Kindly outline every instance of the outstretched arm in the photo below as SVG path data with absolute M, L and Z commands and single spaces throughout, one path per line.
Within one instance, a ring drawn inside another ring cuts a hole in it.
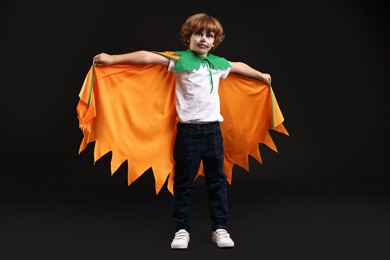
M 161 55 L 157 54 L 153 52 L 141 50 L 142 51 L 137 51 L 128 53 L 115 55 L 111 55 L 106 53 L 101 53 L 95 56 L 93 60 L 96 65 L 103 65 L 124 64 L 151 64 L 151 63 L 164 65 L 167 66 L 169 62 L 169 59 Z
M 257 70 L 242 62 L 231 62 L 231 67 L 232 65 L 230 72 L 239 74 L 243 76 L 254 78 L 262 81 L 269 85 L 271 84 L 271 75 L 266 73 L 263 73 Z

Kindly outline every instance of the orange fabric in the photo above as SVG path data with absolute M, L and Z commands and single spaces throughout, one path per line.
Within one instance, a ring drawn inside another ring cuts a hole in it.
M 112 65 L 106 66 L 91 67 L 81 88 L 77 110 L 79 124 L 84 136 L 79 149 L 80 154 L 90 142 L 95 142 L 94 157 L 95 162 L 107 153 L 112 152 L 111 167 L 111 174 L 114 174 L 123 162 L 128 161 L 128 186 L 151 167 L 154 175 L 156 195 L 167 180 L 167 189 L 173 194 L 174 166 L 173 152 L 177 118 L 174 95 L 174 74 L 161 65 Z M 289 135 L 283 124 L 284 119 L 271 88 L 256 80 L 246 78 L 230 73 L 226 79 L 221 79 L 220 85 L 221 111 L 225 121 L 221 125 L 225 150 L 224 170 L 231 185 L 232 179 L 232 170 L 235 163 L 248 171 L 248 154 L 262 163 L 258 146 L 261 142 L 277 152 L 276 147 L 268 131 L 273 130 Z M 88 101 L 93 70 L 94 74 L 93 93 L 89 107 Z M 201 165 L 197 177 L 203 174 Z
M 284 119 L 271 88 L 264 83 L 256 80 L 250 79 L 234 74 L 230 74 L 226 80 L 221 80 L 220 88 L 219 92 L 221 100 L 221 112 L 224 117 L 224 121 L 221 125 L 224 142 L 224 172 L 227 173 L 229 184 L 232 180 L 232 169 L 235 163 L 249 172 L 248 154 L 262 164 L 259 147 L 259 143 L 263 143 L 276 152 L 277 149 L 268 130 L 273 130 L 289 135 L 283 124 Z

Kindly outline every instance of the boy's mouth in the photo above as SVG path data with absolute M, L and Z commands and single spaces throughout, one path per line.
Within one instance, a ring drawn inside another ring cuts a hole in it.
M 200 44 L 198 44 L 198 47 L 202 49 L 207 49 L 210 47 L 208 45 Z

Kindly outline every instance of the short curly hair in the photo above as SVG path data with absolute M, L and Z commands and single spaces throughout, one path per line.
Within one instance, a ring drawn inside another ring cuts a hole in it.
M 193 33 L 206 31 L 208 33 L 214 33 L 214 47 L 211 49 L 213 50 L 219 46 L 223 41 L 225 37 L 221 23 L 216 18 L 204 13 L 199 13 L 189 16 L 182 26 L 180 32 L 180 39 L 183 44 L 188 48 L 190 44 L 190 39 Z

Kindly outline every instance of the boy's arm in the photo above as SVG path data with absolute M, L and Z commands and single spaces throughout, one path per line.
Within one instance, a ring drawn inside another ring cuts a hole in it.
M 230 72 L 240 74 L 240 75 L 248 77 L 257 79 L 262 81 L 269 85 L 271 84 L 271 78 L 270 74 L 264 73 L 261 72 L 257 70 L 242 62 L 230 62 L 231 64 L 231 68 Z
M 95 56 L 93 60 L 96 65 L 102 65 L 125 64 L 159 64 L 167 66 L 169 62 L 169 59 L 161 55 L 151 52 L 142 50 L 128 53 L 115 55 L 111 55 L 106 53 L 101 53 Z

